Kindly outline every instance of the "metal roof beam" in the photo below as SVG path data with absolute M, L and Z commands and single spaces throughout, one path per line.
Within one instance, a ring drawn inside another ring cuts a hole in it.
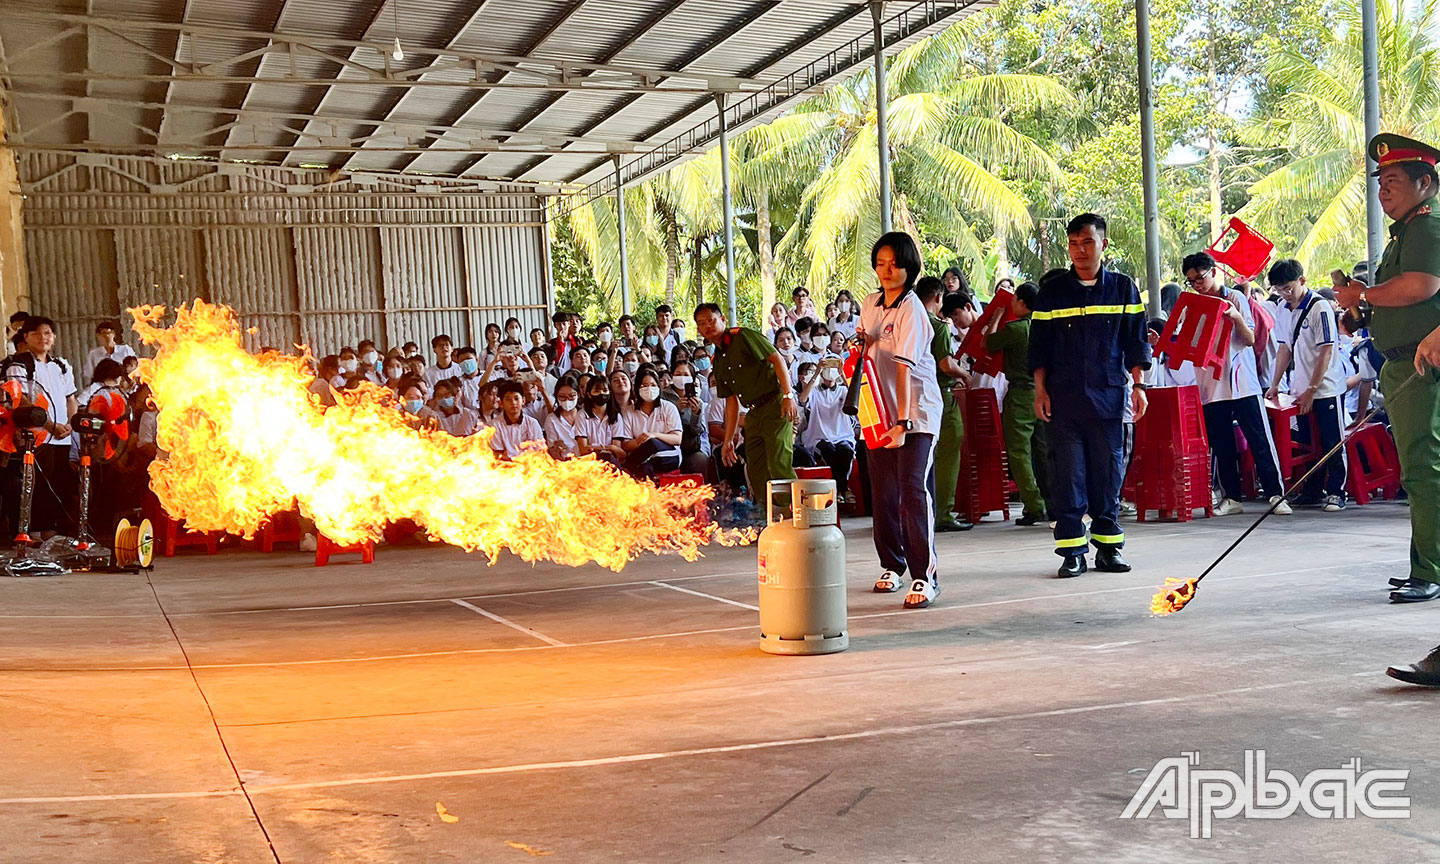
M 532 55 L 543 47 L 555 33 L 581 11 L 585 4 L 585 0 L 578 0 L 546 26 L 538 38 L 530 42 L 521 53 L 527 55 Z M 489 91 L 483 91 L 464 108 L 454 114 L 447 122 L 456 123 L 462 120 L 482 102 Z M 417 155 L 400 168 L 401 172 L 412 165 L 421 157 Z M 393 114 L 393 110 L 403 103 L 403 96 L 386 116 L 387 120 Z M 503 81 L 507 73 L 498 80 Z M 456 33 L 457 39 L 461 33 Z
M 763 91 L 748 96 L 727 109 L 727 128 L 736 133 L 814 92 L 818 88 L 873 59 L 874 55 L 873 34 L 867 31 L 829 54 L 774 82 Z M 625 165 L 618 181 L 625 185 L 641 181 L 676 164 L 708 146 L 718 138 L 718 110 L 716 116 L 676 136 Z M 923 0 L 913 4 L 885 21 L 883 45 L 886 50 L 915 38 L 946 20 L 983 4 L 984 0 L 964 2 L 941 2 L 937 0 Z M 614 181 L 608 173 L 562 203 L 562 211 L 568 212 L 613 191 Z M 593 166 L 573 176 L 578 177 L 595 170 Z M 691 112 L 685 112 L 668 121 L 672 123 Z
M 767 17 L 781 8 L 782 0 L 771 0 L 753 12 L 728 26 L 721 34 L 688 54 L 679 64 L 684 68 L 699 62 L 751 27 L 756 26 Z M 622 101 L 583 128 L 587 134 L 612 119 L 637 101 L 640 96 L 636 95 Z M 523 166 L 516 172 L 516 176 L 522 176 L 535 170 L 545 163 L 546 159 L 536 159 Z M 854 13 L 845 13 L 841 17 L 852 18 Z M 774 60 L 765 62 L 764 66 L 773 65 Z M 646 136 L 640 136 L 638 140 L 644 140 Z

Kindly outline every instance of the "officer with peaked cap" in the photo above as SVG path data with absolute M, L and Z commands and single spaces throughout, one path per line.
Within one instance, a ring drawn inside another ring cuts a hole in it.
M 1403 484 L 1409 497 L 1412 528 L 1409 576 L 1392 580 L 1391 602 L 1404 603 L 1427 601 L 1440 595 L 1440 376 L 1420 351 L 1422 340 L 1440 328 L 1440 213 L 1431 212 L 1435 196 L 1440 190 L 1440 177 L 1436 171 L 1440 150 L 1416 140 L 1389 133 L 1377 135 L 1369 144 L 1369 155 L 1378 164 L 1379 196 L 1382 209 L 1391 218 L 1390 237 L 1370 287 L 1353 279 L 1336 293 L 1339 304 L 1356 312 L 1362 300 L 1373 306 L 1372 333 L 1374 346 L 1386 357 L 1379 379 L 1400 457 Z M 1396 392 L 1415 370 L 1426 366 L 1421 379 Z

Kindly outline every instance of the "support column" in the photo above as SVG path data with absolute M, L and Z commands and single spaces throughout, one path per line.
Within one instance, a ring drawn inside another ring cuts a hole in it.
M 1378 178 L 1373 176 L 1377 166 L 1368 156 L 1368 142 L 1380 132 L 1380 102 L 1378 72 L 1378 30 L 1376 0 L 1361 0 L 1364 109 L 1364 118 L 1367 155 L 1365 160 L 1366 182 L 1367 256 L 1372 273 L 1383 251 L 1383 216 L 1378 197 Z
M 1137 70 L 1141 123 L 1141 137 L 1145 262 L 1145 286 L 1149 316 L 1158 316 L 1161 310 L 1160 285 L 1160 252 L 1158 210 L 1157 166 L 1153 111 L 1152 66 L 1148 0 L 1136 0 Z
M 875 0 L 869 4 L 873 22 L 873 38 L 875 73 L 875 93 L 877 113 L 877 126 L 879 191 L 882 232 L 892 231 L 890 167 L 888 131 L 888 103 L 882 22 L 885 3 L 881 0 Z
M 622 314 L 630 314 L 632 306 L 628 270 L 628 263 L 625 220 L 625 208 L 620 168 L 620 158 L 617 154 L 614 158 L 617 227 L 619 254 L 619 268 Z
M 9 315 L 23 309 L 30 312 L 31 301 L 25 261 L 22 216 L 22 197 L 18 175 L 18 168 L 14 153 L 6 144 L 5 118 L 0 111 L 0 321 L 8 320 Z
M 727 319 L 732 326 L 738 326 L 736 289 L 733 223 L 734 219 L 730 174 L 730 157 L 728 137 L 728 124 L 726 116 L 726 95 L 718 92 L 715 96 L 718 111 L 719 123 L 719 139 L 722 185 L 722 202 L 727 294 Z

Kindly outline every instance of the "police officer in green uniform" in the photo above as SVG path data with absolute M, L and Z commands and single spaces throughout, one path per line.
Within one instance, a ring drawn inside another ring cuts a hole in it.
M 970 530 L 974 525 L 951 512 L 955 502 L 964 430 L 961 409 L 952 392 L 958 380 L 968 387 L 969 375 L 956 360 L 948 321 L 938 315 L 942 308 L 943 283 L 937 278 L 927 276 L 918 280 L 914 292 L 925 308 L 934 331 L 930 349 L 936 365 L 936 375 L 943 407 L 935 454 L 935 486 L 934 515 L 936 533 Z
M 759 503 L 764 499 L 767 481 L 797 478 L 792 465 L 794 425 L 799 416 L 796 398 L 785 362 L 773 344 L 758 331 L 743 327 L 729 328 L 718 304 L 706 303 L 696 307 L 694 317 L 699 335 L 714 345 L 713 370 L 716 386 L 714 397 L 726 399 L 723 445 L 719 455 L 726 465 L 733 465 L 737 458 L 733 442 L 739 414 L 739 404 L 743 402 L 748 409 L 743 430 L 747 480 L 752 498 Z
M 1409 497 L 1412 532 L 1409 578 L 1392 581 L 1391 602 L 1404 603 L 1427 601 L 1440 595 L 1440 380 L 1432 367 L 1401 392 L 1398 388 L 1425 362 L 1420 343 L 1440 327 L 1440 213 L 1431 213 L 1440 182 L 1435 166 L 1440 159 L 1440 149 L 1394 134 L 1380 134 L 1369 142 L 1369 156 L 1377 162 L 1381 208 L 1394 222 L 1372 287 L 1353 280 L 1336 293 L 1340 305 L 1355 311 L 1363 300 L 1373 306 L 1372 335 L 1374 345 L 1386 358 L 1380 381 L 1401 463 L 1402 481 Z
M 1031 307 L 1040 292 L 1037 286 L 1027 282 L 1019 286 L 1012 301 L 1012 310 L 1018 317 L 985 336 L 984 345 L 988 353 L 1003 352 L 1003 369 L 1008 387 L 1002 409 L 1003 430 L 1010 470 L 1023 503 L 1023 512 L 1015 525 L 1028 526 L 1048 522 L 1047 508 L 1036 466 L 1044 466 L 1048 457 L 1043 428 L 1037 419 L 1034 408 L 1034 379 L 1028 368 L 1028 357 L 1031 320 Z

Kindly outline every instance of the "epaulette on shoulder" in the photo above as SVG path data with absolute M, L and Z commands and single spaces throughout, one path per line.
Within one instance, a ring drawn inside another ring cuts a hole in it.
M 1039 287 L 1043 289 L 1049 283 L 1053 283 L 1054 280 L 1067 276 L 1070 271 L 1064 268 L 1056 268 L 1046 272 L 1041 278 L 1039 282 Z

